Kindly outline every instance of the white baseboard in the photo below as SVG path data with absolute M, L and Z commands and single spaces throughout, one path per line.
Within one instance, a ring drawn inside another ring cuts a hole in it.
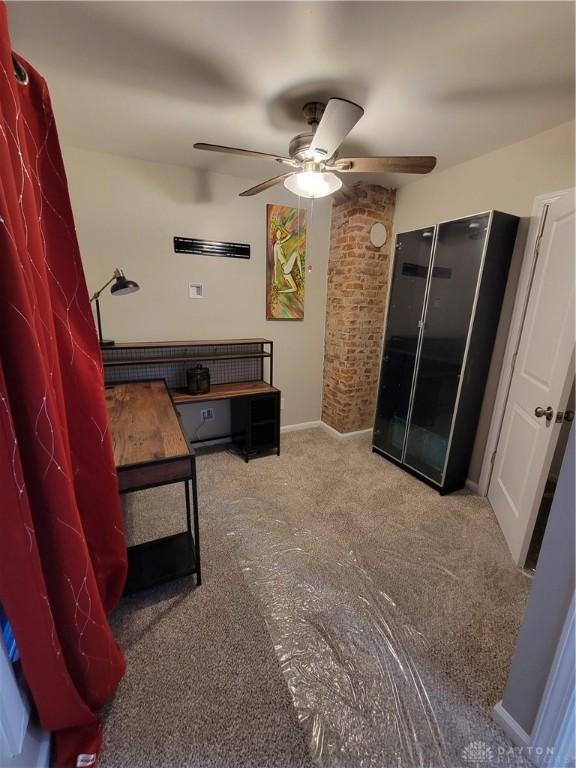
M 372 428 L 346 433 L 340 433 L 332 427 L 320 420 L 306 422 L 286 425 L 282 425 L 280 429 L 280 433 L 286 433 L 300 431 L 322 427 L 332 435 L 342 439 L 356 436 L 372 432 Z M 231 438 L 218 438 L 212 439 L 208 438 L 200 442 L 196 442 L 193 447 L 203 447 L 227 443 L 231 442 Z
M 524 730 L 504 708 L 501 700 L 492 710 L 492 719 L 497 723 L 516 746 L 523 747 L 528 747 L 531 743 L 531 738 Z
M 465 484 L 465 486 L 475 494 L 479 494 L 479 487 L 478 483 L 469 479 L 466 479 Z
M 297 431 L 305 430 L 320 427 L 322 424 L 320 420 L 281 426 L 281 433 Z
M 321 420 L 313 421 L 281 426 L 281 433 L 305 430 L 321 427 L 333 436 L 335 436 L 340 439 L 344 439 L 370 433 L 372 432 L 372 428 L 345 433 L 341 433 Z
M 354 437 L 372 432 L 372 428 L 369 428 L 346 433 L 342 433 L 338 431 L 329 425 L 324 422 L 319 422 L 320 426 L 330 433 L 331 435 L 335 436 L 340 439 L 344 439 Z

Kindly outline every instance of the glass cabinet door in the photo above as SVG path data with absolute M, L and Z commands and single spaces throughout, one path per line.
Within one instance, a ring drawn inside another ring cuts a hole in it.
M 467 339 L 490 216 L 483 215 L 440 224 L 438 229 L 417 374 L 404 460 L 405 464 L 418 471 L 433 481 L 441 483 Z
M 395 258 L 384 346 L 373 441 L 375 446 L 394 458 L 401 460 L 405 438 L 406 424 L 423 309 L 434 231 L 434 227 L 397 235 Z

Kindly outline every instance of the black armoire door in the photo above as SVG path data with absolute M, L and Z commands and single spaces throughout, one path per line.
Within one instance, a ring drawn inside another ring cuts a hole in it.
M 403 463 L 435 482 L 442 483 L 469 330 L 471 324 L 490 217 L 490 213 L 440 224 L 438 228 L 419 359 Z
M 434 236 L 434 227 L 399 234 L 396 241 L 395 258 L 383 354 L 373 440 L 376 447 L 398 461 L 402 459 L 410 400 L 431 255 Z
M 433 228 L 398 235 L 389 312 L 386 330 L 372 449 L 399 464 L 445 494 L 464 487 L 471 457 L 519 219 L 496 210 L 442 223 Z

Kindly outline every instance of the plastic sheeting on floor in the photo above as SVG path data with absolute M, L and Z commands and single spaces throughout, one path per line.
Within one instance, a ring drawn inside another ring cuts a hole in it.
M 334 531 L 325 533 L 321 526 L 295 528 L 279 502 L 246 496 L 229 503 L 225 524 L 250 586 L 259 599 L 300 720 L 307 733 L 312 756 L 320 766 L 398 768 L 471 766 L 482 762 L 503 767 L 528 765 L 485 714 L 472 706 L 434 665 L 425 636 L 413 627 L 394 597 L 378 587 L 360 552 L 345 547 Z M 417 589 L 427 577 L 427 565 L 418 554 L 413 560 L 391 556 L 378 569 L 378 581 L 385 584 L 387 568 L 395 584 L 402 580 L 404 594 Z

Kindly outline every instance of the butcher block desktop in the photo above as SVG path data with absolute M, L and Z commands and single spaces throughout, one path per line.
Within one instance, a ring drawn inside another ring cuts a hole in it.
M 196 574 L 196 584 L 200 586 L 201 578 L 198 509 L 195 455 L 182 431 L 178 415 L 164 380 L 107 384 L 105 392 L 120 495 L 163 485 L 181 482 L 185 485 L 186 531 L 128 547 L 128 573 L 125 592 L 130 593 L 179 577 Z
M 123 468 L 153 461 L 168 461 L 191 456 L 187 441 L 181 430 L 178 418 L 164 381 L 158 381 L 126 383 L 108 386 L 105 393 L 110 421 L 113 426 L 112 434 L 116 463 L 118 467 Z

